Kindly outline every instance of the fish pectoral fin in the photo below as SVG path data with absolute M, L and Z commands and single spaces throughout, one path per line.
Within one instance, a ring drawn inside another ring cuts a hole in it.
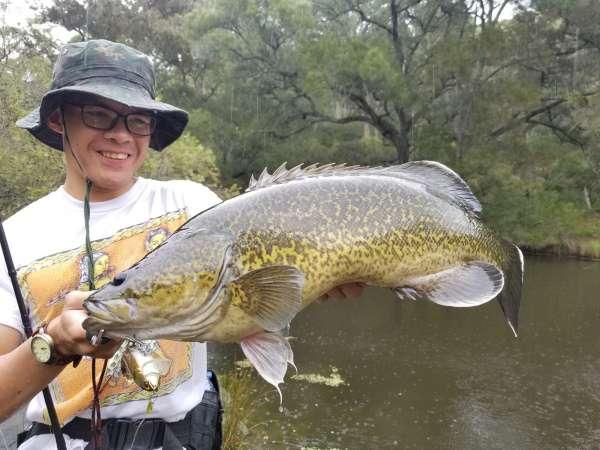
M 471 261 L 471 262 L 436 273 L 406 280 L 404 284 L 393 289 L 399 298 L 413 300 L 424 298 L 440 305 L 456 307 L 468 307 L 481 305 L 495 298 L 502 290 L 504 283 L 503 272 L 494 265 L 481 261 Z
M 260 375 L 262 377 L 276 388 L 280 396 L 280 401 L 282 401 L 282 395 L 278 385 L 284 382 L 284 377 L 286 373 L 288 363 L 293 365 L 293 352 L 287 338 L 278 333 L 260 332 L 243 339 L 240 344 L 244 354 Z
M 238 307 L 255 320 L 257 324 L 267 331 L 278 331 L 286 327 L 299 311 L 302 303 L 302 291 L 304 284 L 304 274 L 293 266 L 278 265 L 261 268 L 248 273 L 227 285 L 231 295 L 231 304 Z

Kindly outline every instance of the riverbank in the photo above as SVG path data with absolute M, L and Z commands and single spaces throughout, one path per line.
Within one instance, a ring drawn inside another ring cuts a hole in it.
M 540 246 L 524 244 L 518 245 L 525 254 L 534 255 L 541 255 L 582 259 L 600 261 L 600 239 L 596 238 L 581 238 L 579 239 L 566 239 L 559 243 L 551 244 Z

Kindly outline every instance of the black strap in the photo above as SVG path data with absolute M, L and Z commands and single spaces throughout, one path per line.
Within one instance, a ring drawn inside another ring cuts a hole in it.
M 141 420 L 111 419 L 103 420 L 101 434 L 102 449 L 110 450 L 121 449 L 145 450 L 161 447 L 165 450 L 179 450 L 184 446 L 206 450 L 217 450 L 221 447 L 222 433 L 221 423 L 222 417 L 222 410 L 219 395 L 216 391 L 205 391 L 201 402 L 185 415 L 184 419 L 177 422 L 166 422 L 161 419 L 145 419 Z M 91 448 L 90 431 L 91 421 L 80 417 L 76 417 L 62 428 L 62 432 L 72 439 L 79 439 L 90 442 L 86 448 Z M 18 435 L 18 446 L 35 435 L 51 433 L 51 427 L 35 421 L 30 429 Z M 211 381 L 216 388 L 215 382 Z

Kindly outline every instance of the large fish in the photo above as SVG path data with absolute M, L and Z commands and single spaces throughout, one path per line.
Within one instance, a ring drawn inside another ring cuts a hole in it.
M 481 205 L 466 184 L 455 172 L 436 162 L 421 161 L 383 168 L 349 167 L 332 165 L 287 169 L 283 165 L 271 175 L 264 171 L 257 181 L 253 178 L 247 191 L 192 218 L 155 250 L 88 298 L 84 305 L 89 315 L 84 325 L 88 331 L 95 333 L 102 329 L 107 337 L 161 338 L 194 341 L 240 342 L 245 355 L 265 379 L 277 387 L 283 380 L 289 362 L 293 364 L 292 349 L 281 332 L 300 310 L 336 286 L 351 282 L 391 288 L 400 299 L 426 299 L 441 305 L 460 307 L 476 306 L 497 298 L 509 325 L 516 336 L 523 275 L 523 256 L 516 246 L 500 239 L 480 221 Z

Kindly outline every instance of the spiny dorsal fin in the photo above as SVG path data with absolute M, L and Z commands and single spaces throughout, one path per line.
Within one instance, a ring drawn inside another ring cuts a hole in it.
M 466 210 L 479 214 L 482 209 L 480 203 L 464 180 L 459 175 L 443 164 L 433 161 L 422 160 L 386 167 L 348 166 L 344 164 L 327 164 L 320 166 L 313 164 L 304 168 L 300 164 L 288 170 L 285 162 L 270 175 L 265 167 L 257 180 L 253 174 L 246 192 L 252 191 L 277 184 L 282 184 L 294 180 L 319 176 L 346 175 L 377 175 L 398 178 L 422 185 L 433 195 L 459 205 Z
M 396 166 L 392 166 L 384 169 L 383 175 L 388 175 L 397 176 L 423 185 L 433 194 L 439 197 L 447 199 L 474 213 L 479 214 L 482 210 L 481 204 L 465 181 L 455 172 L 443 164 L 433 161 L 428 161 L 427 160 L 410 162 Z
M 270 175 L 265 167 L 257 180 L 252 174 L 246 193 L 276 184 L 280 184 L 299 179 L 318 176 L 344 174 L 348 174 L 374 170 L 375 168 L 355 165 L 351 166 L 344 164 L 337 164 L 331 163 L 320 166 L 316 163 L 303 168 L 301 164 L 289 169 L 286 168 L 286 161 Z

